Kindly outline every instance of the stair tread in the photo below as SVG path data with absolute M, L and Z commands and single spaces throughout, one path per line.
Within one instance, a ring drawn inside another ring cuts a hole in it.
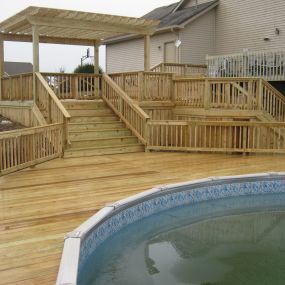
M 81 126 L 88 125 L 95 125 L 93 124 L 103 125 L 120 123 L 124 124 L 119 120 L 118 121 L 114 121 L 100 122 L 83 122 L 73 123 L 69 123 L 69 125 L 83 125 Z
M 122 139 L 127 138 L 136 138 L 138 137 L 131 135 L 133 136 L 125 136 L 109 137 L 100 138 L 88 139 L 71 139 L 71 142 L 76 142 L 87 141 L 91 141 L 106 140 Z
M 96 129 L 80 130 L 71 130 L 68 132 L 73 134 L 76 133 L 85 133 L 100 132 L 104 132 L 119 131 L 130 131 L 130 130 L 124 127 L 120 128 L 110 129 Z
M 105 149 L 109 149 L 121 147 L 142 147 L 145 145 L 138 143 L 136 144 L 124 144 L 108 146 L 91 147 L 81 148 L 83 147 L 75 148 L 69 148 L 65 150 L 65 152 L 78 151 L 85 151 L 92 150 Z

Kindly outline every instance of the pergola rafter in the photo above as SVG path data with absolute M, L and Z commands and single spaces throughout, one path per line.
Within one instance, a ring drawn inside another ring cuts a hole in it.
M 155 31 L 159 21 L 136 18 L 93 13 L 68 10 L 37 7 L 29 7 L 15 15 L 0 23 L 0 76 L 3 77 L 3 65 L 4 61 L 3 52 L 3 41 L 33 42 L 33 58 L 34 72 L 39 72 L 39 43 L 47 43 L 77 45 L 87 45 L 94 46 L 95 66 L 94 72 L 99 73 L 99 67 L 98 62 L 99 54 L 99 45 L 107 38 L 114 37 L 123 34 L 137 34 L 144 35 L 145 39 L 145 53 L 144 57 L 145 63 L 145 70 L 149 71 L 150 49 L 150 37 Z

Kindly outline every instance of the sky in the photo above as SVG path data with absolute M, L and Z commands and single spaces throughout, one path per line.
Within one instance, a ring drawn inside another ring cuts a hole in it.
M 83 11 L 125 16 L 139 17 L 158 7 L 171 4 L 179 0 L 0 0 L 0 22 L 17 13 L 29 6 L 35 6 Z M 72 72 L 76 66 L 80 64 L 81 57 L 86 54 L 87 47 L 81 46 L 53 45 L 47 44 L 40 44 L 40 70 L 48 72 L 57 72 L 62 68 L 67 72 Z M 25 43 L 5 42 L 5 61 L 32 62 L 32 47 L 31 43 Z M 103 45 L 100 49 L 100 66 L 105 67 L 105 48 Z M 91 55 L 93 55 L 93 48 L 91 48 Z

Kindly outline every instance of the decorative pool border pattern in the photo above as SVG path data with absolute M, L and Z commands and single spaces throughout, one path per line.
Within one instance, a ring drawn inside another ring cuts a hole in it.
M 160 186 L 109 205 L 102 209 L 80 226 L 74 231 L 66 235 L 62 257 L 56 285 L 76 285 L 78 274 L 84 265 L 91 253 L 95 251 L 98 246 L 111 236 L 123 228 L 139 220 L 160 212 L 177 207 L 211 200 L 248 195 L 252 195 L 285 193 L 285 173 L 268 173 L 262 174 L 221 177 L 214 177 L 183 183 Z

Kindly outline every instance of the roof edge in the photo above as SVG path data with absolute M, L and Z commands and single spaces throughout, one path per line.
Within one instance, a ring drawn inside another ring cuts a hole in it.
M 185 21 L 181 24 L 180 25 L 176 25 L 160 28 L 156 29 L 155 33 L 152 35 L 154 35 L 166 32 L 171 31 L 174 29 L 182 29 L 186 27 L 189 24 L 194 21 L 198 18 L 205 14 L 214 8 L 219 4 L 219 0 L 216 0 L 214 3 L 193 17 Z M 106 39 L 101 43 L 106 45 L 110 44 L 113 44 L 126 41 L 129 40 L 137 39 L 143 37 L 140 35 L 126 35 L 122 36 L 119 36 L 115 38 Z

